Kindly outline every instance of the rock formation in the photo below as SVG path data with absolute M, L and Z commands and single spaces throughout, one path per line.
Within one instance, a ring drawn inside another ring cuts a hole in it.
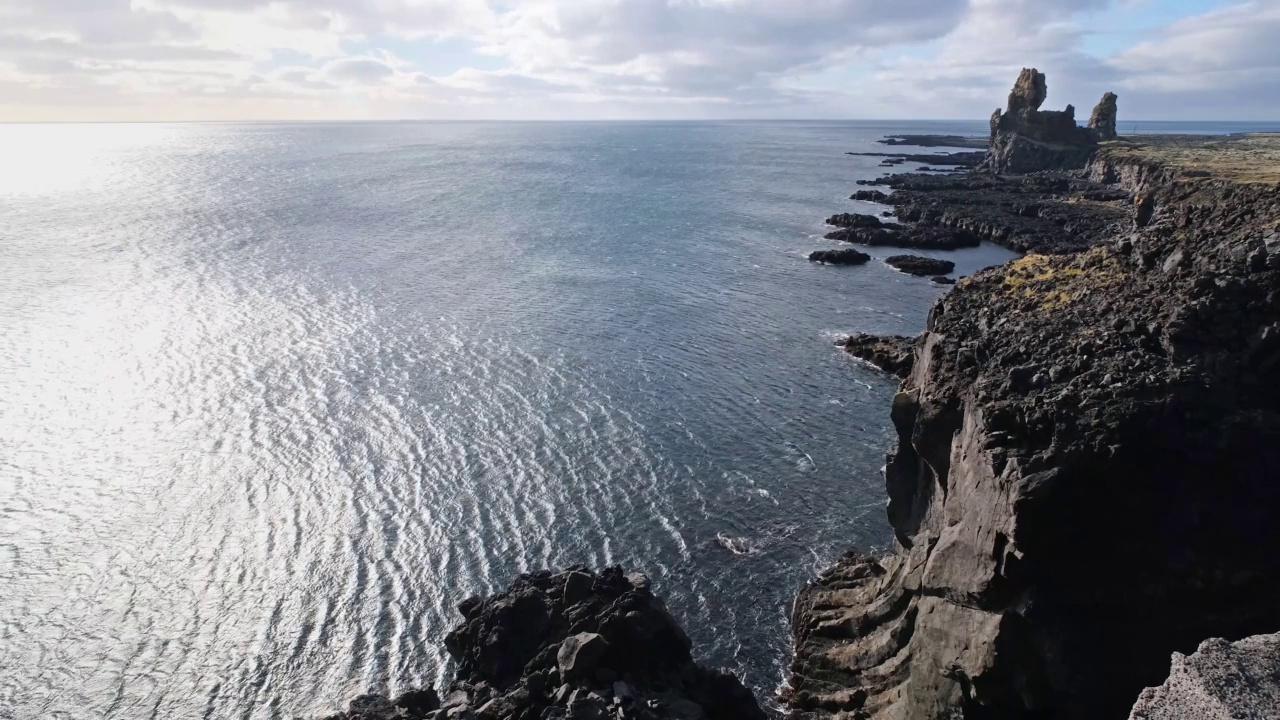
M 1280 629 L 1280 415 L 1280 200 L 1275 181 L 1230 182 L 1199 178 L 1183 182 L 1151 161 L 1089 169 L 1092 176 L 1119 179 L 1147 208 L 1143 225 L 1082 253 L 1029 256 L 966 278 L 934 306 L 909 373 L 889 410 L 899 438 L 884 471 L 896 548 L 886 559 L 852 553 L 802 590 L 794 606 L 795 657 L 786 697 L 794 718 L 940 719 L 1124 718 L 1142 689 L 1163 681 L 1171 652 L 1189 653 L 1208 637 L 1235 639 Z M 1043 101 L 1043 83 L 1032 74 L 1020 80 L 1009 114 L 1024 117 Z
M 1044 74 L 1034 69 L 1023 69 L 1011 92 L 1004 112 L 997 109 L 991 118 L 990 149 L 982 167 L 995 173 L 1027 173 L 1050 169 L 1083 168 L 1097 144 L 1097 136 L 1093 131 L 1077 126 L 1073 106 L 1068 105 L 1065 111 L 1043 111 L 1039 109 L 1047 97 L 1047 87 Z
M 1106 92 L 1092 113 L 1088 125 L 1089 129 L 1093 130 L 1099 140 L 1114 140 L 1117 136 L 1117 96 L 1111 92 Z
M 912 369 L 917 338 L 901 336 L 881 336 L 855 333 L 837 343 L 851 354 L 883 371 L 902 378 L 907 377 Z
M 885 259 L 885 263 L 904 273 L 919 276 L 934 276 L 943 275 L 953 272 L 955 268 L 955 262 L 913 255 L 895 255 Z
M 811 262 L 815 262 L 834 265 L 859 265 L 867 263 L 870 259 L 870 255 L 850 248 L 835 250 L 822 250 L 811 252 L 808 258 Z
M 459 605 L 465 622 L 447 636 L 446 647 L 457 663 L 457 678 L 440 697 L 430 689 L 409 693 L 392 700 L 373 694 L 355 699 L 347 712 L 332 716 L 329 720 L 536 720 L 549 719 L 598 720 L 630 718 L 641 720 L 763 720 L 765 716 L 750 692 L 732 675 L 699 667 L 690 656 L 690 641 L 642 575 L 611 568 L 597 574 L 579 566 L 560 573 L 543 572 L 520 576 L 506 592 L 487 599 L 470 598 Z
M 1131 712 L 1129 720 L 1265 720 L 1280 716 L 1280 634 L 1250 637 L 1234 643 L 1221 639 L 1206 640 L 1190 657 L 1175 652 L 1169 677 L 1161 686 L 1145 690 Z

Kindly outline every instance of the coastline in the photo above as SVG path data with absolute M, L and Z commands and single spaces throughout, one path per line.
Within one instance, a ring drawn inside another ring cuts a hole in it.
M 934 306 L 921 336 L 884 338 L 857 334 L 842 342 L 848 352 L 902 379 L 889 414 L 898 432 L 898 446 L 887 456 L 888 513 L 897 541 L 889 557 L 876 558 L 852 551 L 803 588 L 794 599 L 795 650 L 790 680 L 781 694 L 790 718 L 1124 717 L 1145 687 L 1155 687 L 1169 674 L 1169 657 L 1214 637 L 1237 639 L 1277 630 L 1280 571 L 1269 560 L 1280 549 L 1280 534 L 1268 520 L 1280 503 L 1280 490 L 1269 482 L 1280 465 L 1276 388 L 1265 381 L 1280 359 L 1280 200 L 1270 177 L 1233 160 L 1219 168 L 1200 167 L 1225 150 L 1187 137 L 1170 143 L 1136 136 L 1095 144 L 1083 167 L 1029 174 L 897 174 L 857 199 L 880 201 L 904 224 L 889 231 L 890 236 L 853 232 L 834 238 L 855 243 L 943 249 L 990 241 L 1029 254 L 962 279 Z M 522 575 L 509 591 L 459 607 L 466 622 L 450 636 L 449 651 L 462 664 L 458 678 L 441 699 L 363 697 L 336 718 L 757 717 L 739 682 L 692 664 L 686 637 L 675 662 L 692 668 L 675 677 L 633 671 L 620 658 L 652 649 L 637 628 L 661 627 L 671 638 L 684 635 L 664 611 L 645 621 L 649 609 L 604 628 L 606 618 L 639 601 L 645 608 L 662 607 L 646 581 L 613 568 L 599 575 L 577 567 L 567 573 Z M 575 673 L 571 656 L 587 643 L 620 652 L 600 673 Z M 875 216 L 832 216 L 838 230 L 885 233 Z M 530 631 L 528 606 L 552 604 L 549 618 L 578 614 L 580 621 L 534 621 L 536 642 L 519 639 Z M 532 658 L 499 671 L 476 657 Z M 575 600 L 603 596 L 591 611 L 575 611 Z M 583 639 L 581 629 L 599 630 L 608 640 Z M 1263 149 L 1280 159 L 1280 141 Z

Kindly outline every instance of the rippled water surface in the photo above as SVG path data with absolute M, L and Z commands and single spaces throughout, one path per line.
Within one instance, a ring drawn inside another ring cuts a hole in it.
M 879 468 L 891 439 L 886 406 L 894 384 L 834 351 L 831 339 L 842 331 L 917 332 L 939 288 L 876 263 L 852 269 L 810 265 L 803 255 L 824 246 L 822 218 L 861 205 L 847 200 L 856 180 L 881 174 L 875 159 L 844 156 L 890 131 L 982 131 L 982 124 L 622 124 L 78 125 L 0 127 L 0 494 L 0 718 L 270 718 L 321 713 L 357 692 L 439 682 L 449 670 L 439 645 L 463 596 L 500 589 L 521 571 L 578 562 L 643 568 L 692 632 L 701 659 L 739 670 L 764 695 L 778 687 L 787 658 L 787 617 L 794 588 L 845 548 L 887 542 Z M 986 247 L 956 254 L 963 273 L 1007 258 L 1005 251 Z

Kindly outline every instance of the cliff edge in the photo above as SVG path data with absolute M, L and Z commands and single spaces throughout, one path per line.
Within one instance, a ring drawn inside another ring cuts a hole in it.
M 1280 449 L 1280 215 L 1280 185 L 1268 175 L 1280 167 L 1280 138 L 1201 141 L 1136 140 L 1101 143 L 1085 171 L 1092 179 L 1116 183 L 1132 197 L 1132 230 L 1082 253 L 1028 256 L 967 278 L 936 304 L 890 413 L 899 438 L 885 471 L 896 551 L 885 559 L 851 553 L 800 592 L 792 614 L 796 651 L 787 695 L 793 718 L 1125 718 L 1141 690 L 1163 682 L 1172 652 L 1190 653 L 1207 637 L 1235 639 L 1280 629 Z M 1242 171 L 1225 153 L 1244 152 L 1254 165 Z M 1043 97 L 1032 83 L 1027 109 Z

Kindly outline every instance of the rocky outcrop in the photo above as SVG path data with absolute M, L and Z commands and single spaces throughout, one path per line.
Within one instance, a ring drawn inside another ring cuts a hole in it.
M 1143 166 L 1115 166 L 1091 171 L 1142 180 L 1142 224 L 1084 252 L 1029 257 L 967 277 L 933 307 L 910 373 L 889 410 L 899 438 L 885 469 L 889 519 L 897 541 L 889 557 L 850 554 L 801 591 L 793 615 L 796 652 L 786 697 L 795 718 L 942 719 L 1125 718 L 1142 688 L 1158 685 L 1167 674 L 1170 653 L 1190 653 L 1207 637 L 1234 639 L 1280 630 L 1280 481 L 1280 273 L 1280 196 L 1274 184 L 1187 180 Z M 1025 107 L 1036 106 L 1043 93 L 1031 81 Z
M 1092 113 L 1087 126 L 1093 131 L 1099 140 L 1114 140 L 1117 136 L 1117 96 L 1111 92 L 1106 92 Z
M 827 225 L 842 228 L 880 228 L 883 224 L 878 217 L 872 215 L 862 214 L 842 213 L 830 217 L 825 221 Z
M 990 147 L 982 168 L 998 173 L 1030 173 L 1044 170 L 1082 168 L 1096 147 L 1098 138 L 1094 131 L 1077 126 L 1074 107 L 1070 105 L 1063 111 L 1043 111 L 1039 109 L 1048 96 L 1045 75 L 1034 69 L 1023 69 L 1009 96 L 1006 111 L 996 110 L 990 120 L 991 134 Z
M 347 712 L 332 716 L 329 720 L 527 720 L 559 718 L 581 720 L 628 718 L 659 720 L 763 720 L 765 716 L 752 695 L 735 676 L 697 666 L 690 655 L 690 641 L 642 575 L 611 568 L 597 574 L 577 566 L 561 573 L 543 572 L 520 576 L 506 592 L 487 599 L 470 598 L 459 605 L 465 622 L 446 637 L 446 647 L 457 663 L 457 677 L 440 697 L 430 690 L 412 692 L 393 700 L 372 694 L 355 699 Z
M 870 255 L 851 248 L 833 250 L 821 250 L 810 253 L 808 259 L 812 262 L 834 265 L 861 265 L 867 263 L 870 259 Z
M 894 335 L 874 335 L 855 333 L 836 343 L 851 354 L 885 372 L 903 378 L 909 375 L 913 365 L 917 338 Z
M 1280 716 L 1280 634 L 1253 636 L 1234 643 L 1221 639 L 1206 640 L 1191 656 L 1174 653 L 1169 678 L 1161 686 L 1145 690 L 1131 712 L 1129 720 L 1266 720 Z
M 918 276 L 934 276 L 943 275 L 953 272 L 955 268 L 955 262 L 920 256 L 908 255 L 897 255 L 885 258 L 885 263 L 902 272 Z
M 897 229 L 893 236 L 855 231 L 831 233 L 828 237 L 860 243 L 938 249 L 950 249 L 990 241 L 1020 252 L 1057 253 L 1074 252 L 1090 248 L 1110 238 L 1130 223 L 1133 211 L 1129 192 L 1061 173 L 1050 173 L 1025 176 L 998 176 L 970 173 L 962 176 L 933 176 L 917 174 L 898 174 L 874 182 L 895 190 L 883 200 L 894 208 L 894 214 L 905 225 L 887 226 Z M 900 238 L 927 237 L 955 238 L 958 242 L 908 243 Z
M 902 226 L 898 225 L 887 225 L 880 227 L 860 227 L 842 228 L 828 233 L 825 237 L 829 239 L 871 246 L 883 246 L 931 250 L 949 250 L 978 246 L 982 240 L 979 235 L 960 228 L 951 228 L 923 225 Z

